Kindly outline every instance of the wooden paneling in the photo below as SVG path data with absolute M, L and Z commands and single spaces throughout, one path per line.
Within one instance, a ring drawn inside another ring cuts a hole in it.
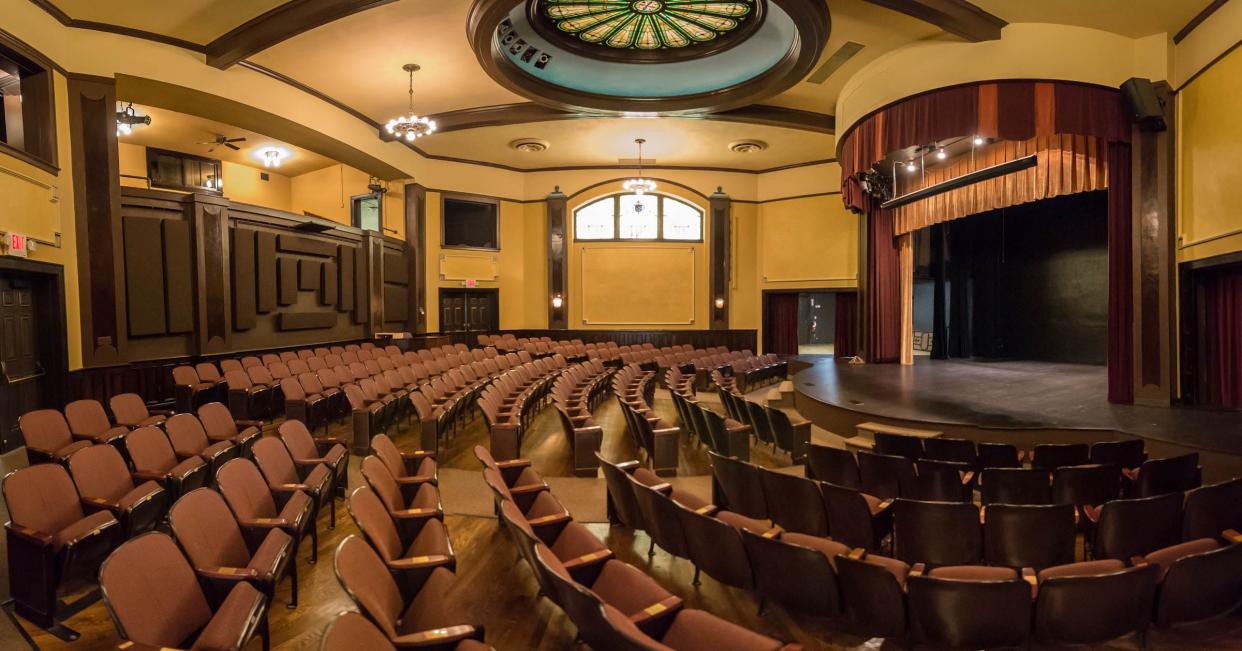
M 284 306 L 292 305 L 296 302 L 297 296 L 298 260 L 295 258 L 280 258 L 278 263 L 279 273 L 279 284 L 278 301 L 279 305 Z
M 588 343 L 596 343 L 614 341 L 621 345 L 632 345 L 650 343 L 656 347 L 689 344 L 697 348 L 708 348 L 718 346 L 725 346 L 732 350 L 748 350 L 755 351 L 757 347 L 757 330 L 734 329 L 728 330 L 558 330 L 523 329 L 521 330 L 504 330 L 505 333 L 511 333 L 518 337 L 549 337 L 555 340 L 565 340 L 578 339 Z M 469 345 L 477 345 L 476 341 L 471 341 Z
M 320 304 L 326 306 L 336 306 L 338 294 L 338 266 L 336 262 L 326 262 L 321 265 L 320 298 Z
M 165 303 L 165 279 L 162 265 L 151 263 L 152 256 L 162 250 L 161 219 L 131 217 L 123 220 L 126 291 L 129 336 L 164 335 L 167 330 Z
M 163 256 L 166 275 L 167 309 L 168 334 L 181 334 L 193 332 L 195 324 L 193 255 L 190 227 L 189 223 L 183 220 L 162 219 L 163 237 Z
M 231 293 L 228 236 L 228 201 L 218 197 L 203 195 L 196 195 L 189 211 L 194 218 L 197 260 L 198 284 L 198 316 L 199 352 L 207 353 L 227 350 L 230 338 L 231 311 L 229 310 Z
M 417 184 L 408 184 L 404 187 L 406 200 L 405 209 L 406 257 L 409 264 L 409 281 L 407 298 L 408 312 L 408 329 L 413 333 L 426 333 L 426 327 L 426 235 L 424 226 L 426 201 L 426 188 Z
M 339 258 L 340 264 L 338 276 L 339 288 L 337 295 L 337 309 L 343 312 L 351 312 L 354 307 L 354 294 L 355 284 L 354 279 L 356 248 L 343 245 L 339 249 Z
M 548 253 L 549 289 L 548 303 L 549 315 L 549 328 L 556 330 L 565 329 L 568 325 L 568 278 L 567 197 L 558 189 L 547 197 L 546 210 L 548 234 Z M 553 297 L 561 296 L 562 303 L 560 307 L 553 306 Z
M 384 314 L 383 319 L 385 324 L 404 324 L 408 317 L 407 292 L 406 287 L 398 285 L 386 284 L 384 288 Z
M 396 252 L 390 249 L 386 249 L 383 257 L 384 271 L 384 282 L 387 284 L 395 284 L 403 287 L 408 284 L 408 264 L 406 256 L 403 252 Z
M 313 260 L 302 259 L 298 261 L 299 269 L 299 274 L 298 289 L 301 291 L 318 291 L 320 287 L 321 277 L 321 263 Z
M 258 232 L 256 239 L 256 257 L 257 311 L 264 314 L 275 311 L 277 303 L 276 234 L 269 232 Z
M 356 323 L 366 323 L 368 315 L 369 295 L 369 283 L 368 252 L 364 249 L 355 252 L 354 258 L 353 279 L 354 307 L 352 320 Z
M 278 315 L 278 330 L 285 331 L 332 328 L 336 325 L 338 315 L 334 312 L 283 312 Z
M 334 256 L 335 246 L 328 242 L 314 239 L 305 236 L 289 234 L 280 234 L 278 238 L 278 249 L 282 252 L 294 253 L 326 257 Z
M 236 330 L 249 330 L 255 327 L 257 319 L 256 286 L 255 277 L 255 251 L 256 233 L 252 229 L 233 229 L 233 249 L 231 253 L 233 270 L 232 282 L 233 292 L 233 325 Z

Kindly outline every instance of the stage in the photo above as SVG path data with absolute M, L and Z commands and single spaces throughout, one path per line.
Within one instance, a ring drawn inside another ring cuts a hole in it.
M 944 431 L 946 436 L 962 436 L 978 440 L 1011 442 L 1025 447 L 1038 442 L 1088 441 L 1138 437 L 1168 445 L 1171 451 L 1181 448 L 1216 454 L 1242 456 L 1242 412 L 1174 407 L 1146 407 L 1110 404 L 1106 397 L 1107 382 L 1105 366 L 1019 361 L 934 360 L 916 356 L 914 365 L 884 364 L 850 365 L 827 356 L 800 356 L 793 359 L 793 368 L 809 365 L 794 375 L 795 398 L 798 411 L 821 427 L 845 436 L 853 436 L 852 427 L 862 421 L 878 420 L 911 427 Z

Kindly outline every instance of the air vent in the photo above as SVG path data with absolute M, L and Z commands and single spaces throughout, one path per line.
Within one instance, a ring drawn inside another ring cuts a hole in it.
M 759 140 L 741 140 L 729 144 L 728 147 L 731 152 L 742 154 L 748 154 L 760 152 L 768 148 L 767 143 Z
M 848 41 L 835 52 L 808 77 L 807 81 L 811 83 L 822 84 L 835 72 L 862 49 L 865 45 L 852 41 Z
M 544 140 L 532 138 L 513 140 L 510 145 L 513 149 L 524 152 L 535 153 L 546 151 L 551 146 L 548 142 Z

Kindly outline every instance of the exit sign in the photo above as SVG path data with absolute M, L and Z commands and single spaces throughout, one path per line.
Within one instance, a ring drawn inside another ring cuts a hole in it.
M 477 286 L 477 279 L 470 278 L 472 279 L 466 279 L 463 283 L 465 287 L 469 288 L 473 288 Z
M 28 257 L 28 238 L 22 234 L 11 232 L 7 234 L 5 242 L 7 246 L 7 254 L 11 256 L 22 257 Z

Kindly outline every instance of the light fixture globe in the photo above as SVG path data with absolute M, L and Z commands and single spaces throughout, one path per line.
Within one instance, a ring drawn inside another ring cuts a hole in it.
M 411 63 L 403 65 L 403 70 L 409 73 L 409 113 L 392 119 L 386 123 L 385 128 L 387 133 L 399 139 L 410 141 L 429 135 L 435 132 L 437 128 L 436 122 L 424 116 L 417 115 L 413 109 L 413 74 L 421 69 L 420 65 Z

